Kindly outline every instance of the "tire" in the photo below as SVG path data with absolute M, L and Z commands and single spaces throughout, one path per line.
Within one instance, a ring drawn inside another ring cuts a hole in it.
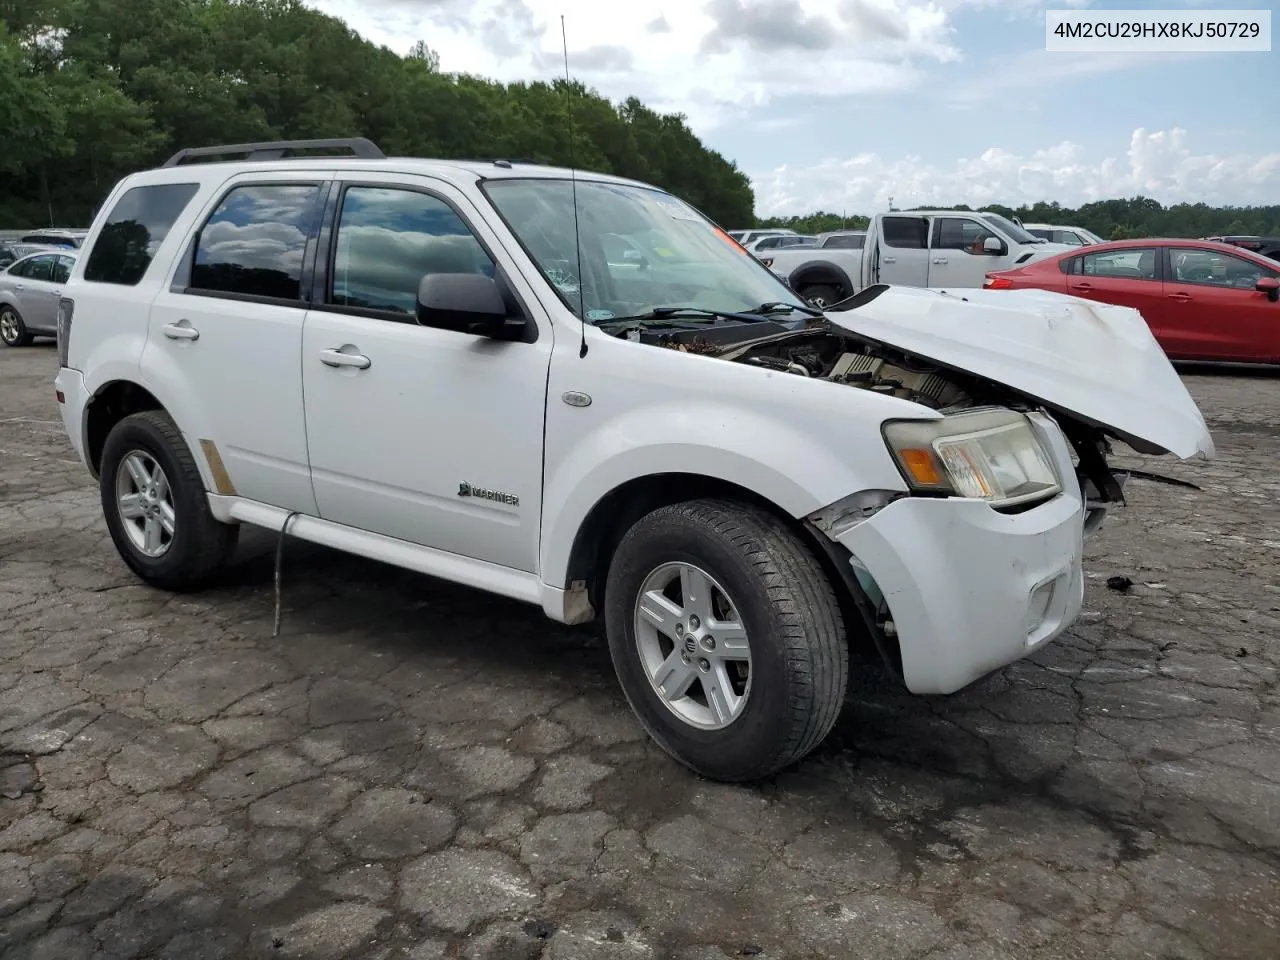
M 771 514 L 749 505 L 720 500 L 696 500 L 659 508 L 640 519 L 624 536 L 614 554 L 606 584 L 604 611 L 611 658 L 626 699 L 651 738 L 675 759 L 704 777 L 727 782 L 753 781 L 768 777 L 803 758 L 826 737 L 840 714 L 848 681 L 848 646 L 838 601 L 819 563 L 798 538 Z M 712 602 L 715 621 L 694 623 L 682 587 L 668 591 L 666 606 L 654 594 L 670 576 L 683 585 L 685 572 L 704 573 L 713 581 L 704 603 L 694 595 L 693 607 L 704 612 Z M 736 633 L 744 634 L 749 647 L 749 666 L 745 686 L 725 642 Z M 713 713 L 705 678 L 719 689 L 727 680 L 741 700 L 723 696 L 720 715 Z M 652 676 L 658 664 L 673 668 L 670 701 L 660 696 Z M 642 599 L 647 610 L 661 610 L 668 620 L 664 633 L 639 611 Z M 713 629 L 723 631 L 713 654 L 703 644 Z M 736 621 L 744 630 L 735 632 L 726 625 Z M 686 695 L 678 696 L 691 676 Z
M 23 320 L 16 308 L 5 304 L 0 306 L 0 341 L 7 347 L 24 347 L 32 344 L 33 336 L 27 329 Z
M 805 299 L 810 305 L 820 309 L 838 302 L 844 298 L 839 287 L 831 284 L 813 284 L 803 288 L 800 292 L 801 297 Z
M 195 590 L 207 584 L 229 559 L 238 539 L 239 526 L 221 523 L 210 513 L 205 488 L 194 458 L 175 423 L 167 413 L 152 410 L 126 416 L 113 427 L 105 441 L 99 474 L 101 501 L 110 536 L 125 563 L 135 574 L 154 586 L 175 591 Z M 152 501 L 141 493 L 129 500 L 127 509 L 121 497 L 131 495 L 147 485 L 138 483 L 129 467 L 143 467 L 148 473 L 158 465 L 168 490 Z M 143 532 L 148 528 L 160 531 L 156 541 L 149 544 Z

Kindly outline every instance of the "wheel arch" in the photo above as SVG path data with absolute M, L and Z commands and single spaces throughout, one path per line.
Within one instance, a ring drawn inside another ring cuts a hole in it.
M 791 272 L 788 279 L 792 287 L 798 292 L 803 285 L 831 284 L 843 287 L 848 296 L 856 290 L 854 282 L 845 270 L 832 262 L 817 260 L 803 263 Z
M 616 547 L 630 527 L 645 514 L 664 506 L 696 499 L 720 499 L 738 502 L 768 512 L 800 540 L 822 568 L 838 600 L 851 648 L 867 651 L 878 650 L 892 668 L 892 652 L 882 649 L 883 640 L 868 617 L 871 604 L 849 568 L 846 549 L 830 541 L 815 525 L 804 518 L 798 518 L 766 496 L 730 480 L 698 473 L 666 472 L 632 478 L 608 491 L 593 505 L 578 528 L 569 553 L 565 584 L 584 584 L 590 605 L 598 613 L 604 609 L 604 589 Z
M 102 454 L 106 439 L 112 428 L 124 417 L 146 410 L 159 410 L 168 412 L 166 407 L 153 392 L 131 380 L 122 378 L 108 381 L 95 390 L 85 408 L 84 442 L 85 458 L 92 475 L 98 477 Z

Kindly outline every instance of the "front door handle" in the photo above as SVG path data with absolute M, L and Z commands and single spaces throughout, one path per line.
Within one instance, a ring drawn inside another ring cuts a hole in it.
M 896 263 L 896 258 L 892 257 L 883 257 L 883 263 L 889 264 Z
M 1182 303 L 1190 302 L 1193 299 L 1191 295 L 1183 292 L 1176 292 L 1168 295 L 1169 299 Z
M 359 369 L 366 369 L 370 367 L 371 361 L 368 357 L 360 354 L 349 354 L 336 349 L 327 349 L 320 352 L 320 358 L 322 362 L 331 367 L 353 367 Z
M 183 320 L 177 323 L 165 324 L 162 329 L 165 336 L 172 340 L 177 340 L 194 341 L 199 339 L 199 331 L 190 325 L 189 321 Z
M 1093 289 L 1092 285 L 1088 283 L 1078 283 L 1072 285 L 1072 289 L 1076 290 L 1085 291 L 1089 291 Z
M 948 263 L 948 258 L 936 258 L 932 260 L 932 264 L 939 265 L 944 265 Z

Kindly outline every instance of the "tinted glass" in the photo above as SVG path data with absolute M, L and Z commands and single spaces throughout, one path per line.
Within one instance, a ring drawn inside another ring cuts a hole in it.
M 1135 248 L 1109 252 L 1084 255 L 1081 259 L 1081 272 L 1085 275 L 1103 278 L 1124 279 L 1153 280 L 1157 279 L 1156 252 L 1154 248 Z
M 432 273 L 477 273 L 494 277 L 494 264 L 469 229 L 448 204 L 438 198 L 410 190 L 391 188 L 351 187 L 344 194 L 338 226 L 330 302 L 339 305 L 390 311 L 416 317 L 418 288 L 423 277 Z
M 983 245 L 986 239 L 996 236 L 994 232 L 974 219 L 948 217 L 939 219 L 936 223 L 934 248 L 962 250 L 972 254 L 981 254 L 985 252 Z
M 218 206 L 200 231 L 189 285 L 198 290 L 290 300 L 301 300 L 301 270 L 307 239 L 315 224 L 319 187 L 315 185 L 248 185 L 233 188 Z
M 157 250 L 198 189 L 198 184 L 182 183 L 133 187 L 123 195 L 112 210 L 89 253 L 83 276 L 88 281 L 135 286 L 143 278 Z
M 885 217 L 882 222 L 884 243 L 889 246 L 899 248 L 924 249 L 926 245 L 927 229 L 927 222 L 924 218 L 912 217 Z
M 823 243 L 823 247 L 828 248 L 851 249 L 861 249 L 864 247 L 865 235 L 842 235 L 827 238 Z
M 1208 250 L 1171 248 L 1169 252 L 1173 278 L 1174 282 L 1199 284 L 1253 290 L 1258 280 L 1267 277 L 1278 277 L 1277 272 L 1232 255 Z
M 31 258 L 23 275 L 32 280 L 53 281 L 55 258 L 52 254 Z
M 70 257 L 60 256 L 56 258 L 52 279 L 54 282 L 60 284 L 66 283 L 69 278 L 74 261 Z

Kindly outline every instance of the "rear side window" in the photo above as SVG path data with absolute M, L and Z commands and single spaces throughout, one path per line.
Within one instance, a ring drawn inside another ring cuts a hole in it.
M 925 249 L 927 244 L 927 219 L 919 217 L 884 217 L 882 221 L 883 241 L 888 246 L 898 248 Z
M 301 301 L 301 276 L 306 243 L 317 221 L 320 186 L 315 184 L 256 184 L 233 187 L 210 216 L 198 234 L 189 289 L 240 297 Z
M 52 281 L 54 276 L 55 259 L 54 255 L 44 255 L 32 258 L 28 263 L 24 274 L 26 278 L 43 281 Z
M 90 251 L 85 265 L 84 278 L 89 281 L 131 286 L 140 282 L 146 273 L 157 250 L 198 189 L 196 183 L 177 183 L 132 187 L 120 199 L 110 213 Z

